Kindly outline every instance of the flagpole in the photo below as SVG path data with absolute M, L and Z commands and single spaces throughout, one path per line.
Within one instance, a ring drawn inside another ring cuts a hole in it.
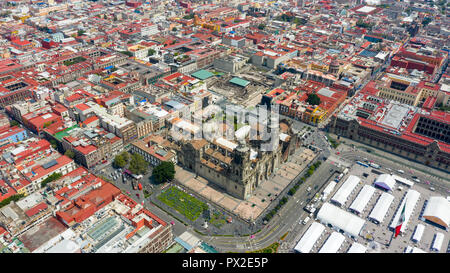
M 389 243 L 388 242 L 387 247 L 390 247 L 392 240 L 394 237 L 395 231 L 395 227 L 394 229 L 391 236 Z
M 391 245 L 392 239 L 396 237 L 396 235 L 400 234 L 402 225 L 403 225 L 404 221 L 406 205 L 406 203 L 407 201 L 405 197 L 405 201 L 398 220 L 397 221 L 397 225 L 394 227 L 392 235 L 388 245 L 388 248 Z M 399 229 L 398 234 L 397 233 L 397 229 Z

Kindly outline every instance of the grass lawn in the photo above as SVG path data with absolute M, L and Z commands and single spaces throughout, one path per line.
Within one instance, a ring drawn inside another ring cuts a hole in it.
M 213 213 L 211 218 L 209 222 L 213 225 L 219 228 L 225 224 L 226 222 L 225 216 L 219 212 L 217 212 L 217 211 Z
M 171 187 L 162 192 L 158 197 L 158 199 L 174 209 L 192 221 L 195 221 L 198 217 L 202 213 L 204 209 L 207 209 L 207 205 L 199 200 L 182 191 L 175 187 Z

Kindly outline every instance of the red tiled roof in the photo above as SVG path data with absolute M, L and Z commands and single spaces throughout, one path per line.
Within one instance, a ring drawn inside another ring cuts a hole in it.
M 43 202 L 39 204 L 26 211 L 25 214 L 29 217 L 31 217 L 35 215 L 48 208 L 48 205 L 44 202 Z

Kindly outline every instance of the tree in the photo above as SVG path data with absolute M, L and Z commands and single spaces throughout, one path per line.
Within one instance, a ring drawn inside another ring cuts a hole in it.
M 58 144 L 56 140 L 52 139 L 50 141 L 51 146 L 55 149 L 59 148 L 58 147 Z
M 134 56 L 133 55 L 133 53 L 129 51 L 121 51 L 121 53 L 126 55 L 130 57 Z
M 126 151 L 125 151 L 121 153 L 121 155 L 126 162 L 127 164 L 130 160 L 130 154 Z
M 15 120 L 11 120 L 10 123 L 11 128 L 13 126 L 17 126 L 20 124 Z
M 321 101 L 320 102 L 320 98 L 317 94 L 313 93 L 312 94 L 308 94 L 307 102 L 312 105 L 319 105 Z
M 188 19 L 193 19 L 195 15 L 193 14 L 195 13 L 191 13 L 189 14 L 184 16 L 183 19 L 190 20 Z
M 114 160 L 112 165 L 113 165 L 114 168 L 121 168 L 125 167 L 126 163 L 127 165 L 127 159 L 126 161 L 123 155 L 124 154 L 119 154 L 121 155 L 117 155 Z
M 153 49 L 149 49 L 148 52 L 148 56 L 150 56 L 154 55 L 156 51 Z
M 41 182 L 41 186 L 42 188 L 46 186 L 47 184 L 60 178 L 61 176 L 62 178 L 62 174 L 60 173 L 53 173 Z
M 5 206 L 9 204 L 12 201 L 16 202 L 22 198 L 23 196 L 24 198 L 24 194 L 15 194 L 17 195 L 13 195 L 5 199 L 0 202 L 0 208 Z
M 258 27 L 258 29 L 262 30 L 267 26 L 263 24 L 259 24 Z
M 173 26 L 172 31 L 176 32 L 178 30 L 176 29 L 178 28 L 174 27 Z
M 75 157 L 75 153 L 71 150 L 69 149 L 63 154 L 72 159 Z
M 433 19 L 429 17 L 425 17 L 422 22 L 423 27 L 424 26 L 427 26 L 432 20 Z
M 77 36 L 81 36 L 86 32 L 83 30 L 78 30 L 77 35 Z
M 144 174 L 146 173 L 148 168 L 148 164 L 140 154 L 135 153 L 135 154 L 132 155 L 131 158 L 129 169 L 133 174 Z
M 371 30 L 374 25 L 374 23 L 369 23 L 365 22 L 361 19 L 359 19 L 356 24 L 356 26 L 363 28 L 365 28 Z
M 153 169 L 152 176 L 153 176 L 156 183 L 161 183 L 165 182 L 174 178 L 175 172 L 174 164 L 172 162 L 168 162 L 164 161 L 165 162 L 162 162 L 157 166 Z

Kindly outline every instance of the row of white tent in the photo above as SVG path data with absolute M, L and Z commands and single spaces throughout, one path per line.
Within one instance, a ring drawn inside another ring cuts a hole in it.
M 445 236 L 443 233 L 439 232 L 437 232 L 434 237 L 433 240 L 433 242 L 430 248 L 435 251 L 439 252 L 442 246 Z M 416 228 L 411 239 L 413 242 L 418 243 L 419 243 L 423 235 L 425 230 L 425 226 L 422 224 L 418 224 L 416 227 Z
M 294 248 L 295 251 L 302 253 L 310 253 L 313 248 L 318 240 L 324 235 L 325 227 L 324 225 L 317 222 L 313 222 L 297 244 Z M 345 240 L 345 236 L 337 232 L 332 232 L 332 234 L 327 238 L 325 242 L 321 247 L 318 252 L 321 253 L 337 253 L 341 248 Z M 354 242 L 348 250 L 347 253 L 366 253 L 367 248 L 362 245 L 358 243 Z

